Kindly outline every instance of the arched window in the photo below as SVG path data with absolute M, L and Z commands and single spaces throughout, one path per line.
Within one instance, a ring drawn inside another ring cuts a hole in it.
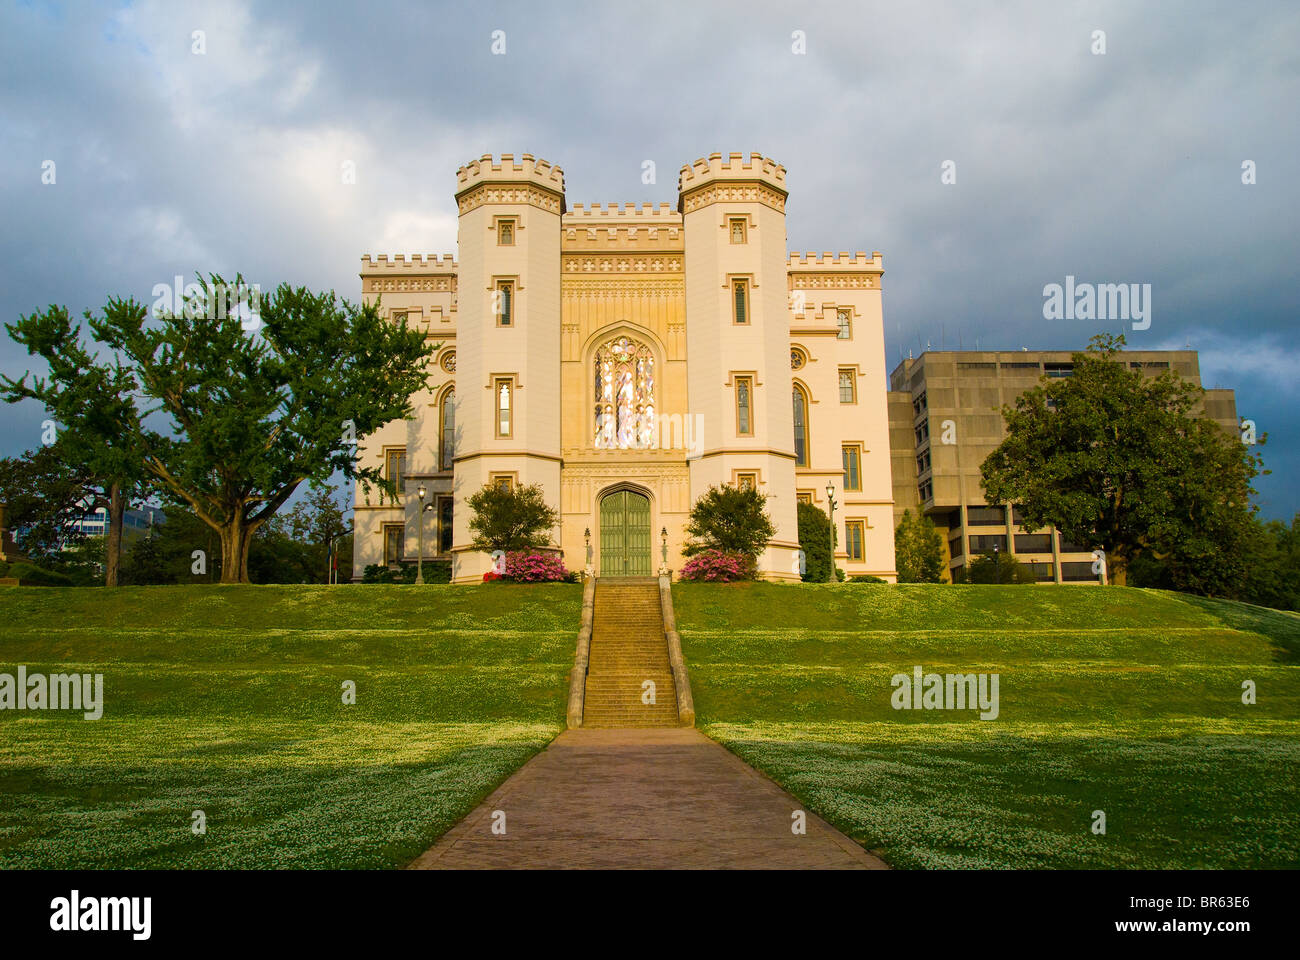
M 809 462 L 808 441 L 808 406 L 807 395 L 799 384 L 794 384 L 792 397 L 793 403 L 794 443 L 797 467 L 807 467 Z
M 656 439 L 656 389 L 654 356 L 648 346 L 626 336 L 620 336 L 599 347 L 594 358 L 595 373 L 594 442 L 598 449 L 642 449 L 654 447 Z
M 455 395 L 453 387 L 443 395 L 441 410 L 441 441 L 440 464 L 441 469 L 445 471 L 452 470 L 454 465 L 455 429 Z

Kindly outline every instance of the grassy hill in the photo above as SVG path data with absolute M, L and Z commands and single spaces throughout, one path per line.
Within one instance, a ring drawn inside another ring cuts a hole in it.
M 1245 605 L 1135 589 L 843 585 L 677 584 L 673 593 L 701 729 L 768 774 L 816 812 L 900 867 L 1275 867 L 1300 865 L 1300 617 Z M 919 665 L 926 673 L 999 673 L 1000 716 L 984 722 L 970 711 L 893 709 L 891 677 Z M 1244 680 L 1257 684 L 1258 703 L 1242 704 Z M 1094 810 L 1105 811 L 1106 834 L 1092 833 Z
M 9 588 L 0 591 L 0 672 L 103 672 L 106 705 L 100 721 L 62 712 L 0 713 L 0 867 L 388 867 L 407 863 L 562 729 L 582 588 L 571 585 L 481 587 L 340 586 L 172 587 L 103 589 Z M 207 835 L 190 832 L 195 809 L 207 815 Z M 356 704 L 342 703 L 344 681 L 355 682 Z

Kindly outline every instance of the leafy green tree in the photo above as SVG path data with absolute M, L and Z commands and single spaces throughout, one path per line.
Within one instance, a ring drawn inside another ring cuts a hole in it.
M 0 393 L 10 403 L 29 398 L 41 402 L 61 425 L 59 450 L 93 496 L 89 507 L 106 506 L 109 520 L 104 571 L 106 586 L 118 585 L 125 512 L 131 500 L 143 492 L 145 484 L 140 433 L 140 414 L 135 400 L 136 379 L 116 356 L 99 357 L 82 343 L 80 327 L 73 323 L 66 307 L 52 305 L 5 326 L 11 338 L 48 364 L 49 378 L 32 377 L 29 371 L 18 380 L 0 376 L 5 388 Z M 84 315 L 89 325 L 121 323 L 139 309 L 132 301 L 110 300 L 98 321 L 89 310 Z
M 932 520 L 927 516 L 914 514 L 906 509 L 895 532 L 896 565 L 899 583 L 942 583 L 943 555 L 942 539 Z
M 1003 407 L 1008 437 L 982 464 L 981 472 L 988 502 L 1021 504 L 1027 531 L 1054 523 L 1066 540 L 1104 547 L 1110 582 L 1125 584 L 1129 562 L 1142 551 L 1177 559 L 1190 578 L 1211 591 L 1233 576 L 1244 561 L 1241 551 L 1253 512 L 1251 482 L 1261 463 L 1237 438 L 1194 413 L 1203 391 L 1171 372 L 1149 379 L 1115 358 L 1125 343 L 1123 336 L 1095 336 L 1087 352 L 1073 354 L 1073 374 L 1068 378 L 1046 381 L 1017 398 L 1015 408 Z
M 559 512 L 547 505 L 543 489 L 537 484 L 510 487 L 488 483 L 465 501 L 473 514 L 469 526 L 474 535 L 472 543 L 479 550 L 508 552 L 545 547 L 551 544 L 550 530 L 560 522 Z
M 28 451 L 18 457 L 0 458 L 0 503 L 4 510 L 3 528 L 12 533 L 21 535 L 20 550 L 34 559 L 57 558 L 65 547 L 80 539 L 73 529 L 72 524 L 86 512 L 85 500 L 90 492 L 81 473 L 71 466 L 60 441 Z
M 1031 584 L 1036 581 L 1032 570 L 1013 556 L 1004 552 L 987 551 L 971 562 L 960 576 L 961 582 L 969 584 Z
M 800 548 L 804 552 L 805 568 L 801 578 L 805 582 L 830 582 L 832 568 L 831 555 L 834 532 L 826 512 L 809 503 L 798 501 L 797 506 L 797 517 Z
M 248 554 L 255 532 L 279 510 L 304 480 L 324 480 L 340 470 L 346 478 L 389 487 L 378 466 L 359 467 L 356 440 L 390 421 L 411 416 L 410 396 L 427 384 L 427 361 L 437 347 L 403 322 L 395 325 L 381 316 L 377 304 L 355 305 L 334 295 L 285 285 L 253 302 L 251 311 L 230 310 L 231 293 L 248 290 L 241 276 L 232 284 L 215 275 L 201 280 L 182 308 L 146 323 L 146 309 L 132 301 L 111 300 L 102 317 L 88 320 L 96 339 L 114 353 L 116 365 L 153 406 L 134 418 L 122 414 L 111 429 L 128 431 L 122 449 L 139 450 L 145 472 L 172 498 L 183 503 L 219 535 L 222 557 L 221 582 L 249 582 Z M 72 359 L 88 354 L 79 342 L 58 348 Z M 163 417 L 166 429 L 154 429 L 151 414 Z M 251 312 L 258 330 L 245 330 Z
M 775 528 L 766 512 L 765 505 L 767 497 L 755 488 L 726 485 L 712 486 L 698 498 L 692 508 L 686 529 L 689 539 L 683 549 L 685 555 L 692 556 L 710 548 L 740 554 L 757 559 L 775 533 Z

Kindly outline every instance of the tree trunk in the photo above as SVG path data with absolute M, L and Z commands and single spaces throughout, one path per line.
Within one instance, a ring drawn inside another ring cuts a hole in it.
M 111 483 L 109 493 L 109 525 L 106 542 L 105 583 L 106 587 L 115 587 L 119 585 L 119 575 L 125 511 L 126 507 L 120 483 Z
M 249 583 L 248 570 L 248 554 L 252 532 L 245 518 L 237 512 L 235 517 L 221 529 L 222 564 L 221 583 Z

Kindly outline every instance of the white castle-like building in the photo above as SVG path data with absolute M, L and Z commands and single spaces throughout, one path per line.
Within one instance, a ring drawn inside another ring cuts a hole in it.
M 834 486 L 837 564 L 848 572 L 896 580 L 879 253 L 787 254 L 786 170 L 763 155 L 715 154 L 680 169 L 677 205 L 567 206 L 562 169 L 530 155 L 485 156 L 457 170 L 458 256 L 361 259 L 362 296 L 439 343 L 428 391 L 414 396 L 415 418 L 390 423 L 361 441 L 363 463 L 381 466 L 402 492 L 398 499 L 358 487 L 355 508 L 354 578 L 370 564 L 398 564 L 416 559 L 423 517 L 424 561 L 450 563 L 453 583 L 479 582 L 493 561 L 473 546 L 465 499 L 486 484 L 539 484 L 562 520 L 551 535 L 567 566 L 603 577 L 653 575 L 663 566 L 679 570 L 690 506 L 713 484 L 753 485 L 768 495 L 767 509 L 777 531 L 758 562 L 765 579 L 799 580 L 798 499 L 827 510 L 827 486 Z

